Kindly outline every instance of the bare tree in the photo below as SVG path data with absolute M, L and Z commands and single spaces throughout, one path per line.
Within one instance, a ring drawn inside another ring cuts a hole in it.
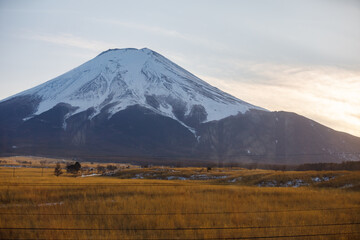
M 78 173 L 81 169 L 81 164 L 78 162 L 74 163 L 76 164 L 71 164 L 66 166 L 66 169 L 68 173 L 77 174 L 78 174 Z
M 44 174 L 44 166 L 46 163 L 46 161 L 45 160 L 41 160 L 40 162 L 41 168 L 41 176 L 45 175 Z
M 113 165 L 107 165 L 106 168 L 107 170 L 112 171 L 116 170 L 117 168 L 117 166 Z
M 59 163 L 57 163 L 55 167 L 54 174 L 54 175 L 58 177 L 59 176 L 63 173 L 61 167 Z
M 98 165 L 97 168 L 96 167 L 98 173 L 105 173 L 106 169 L 104 166 Z

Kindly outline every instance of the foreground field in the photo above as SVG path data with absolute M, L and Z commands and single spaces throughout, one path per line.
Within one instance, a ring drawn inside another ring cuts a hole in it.
M 328 184 L 343 177 L 357 180 L 359 173 L 321 173 L 318 177 L 337 176 L 332 181 L 296 188 L 267 187 L 249 186 L 252 184 L 277 179 L 277 182 L 287 181 L 290 176 L 303 179 L 310 178 L 316 173 L 281 173 L 260 170 L 248 171 L 240 171 L 243 178 L 248 180 L 243 184 L 233 181 L 225 181 L 221 177 L 206 181 L 192 180 L 183 181 L 146 179 L 121 179 L 127 174 L 134 176 L 145 175 L 150 172 L 158 172 L 158 169 L 131 169 L 113 177 L 98 176 L 94 177 L 75 177 L 68 175 L 57 177 L 53 175 L 53 169 L 45 168 L 43 172 L 35 168 L 18 168 L 14 175 L 13 168 L 0 168 L 0 239 L 270 239 L 360 239 L 360 192 L 355 188 L 338 189 L 330 187 L 320 188 L 315 185 L 317 184 Z M 228 176 L 232 179 L 239 178 L 239 171 L 227 171 L 218 169 L 200 175 Z M 193 176 L 195 171 L 205 171 L 201 169 L 177 169 L 178 176 Z

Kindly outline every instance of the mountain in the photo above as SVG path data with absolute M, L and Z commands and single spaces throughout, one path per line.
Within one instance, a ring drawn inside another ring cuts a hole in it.
M 210 161 L 223 163 L 244 161 L 249 162 L 293 163 L 353 160 L 360 160 L 360 138 L 338 132 L 296 114 L 284 112 L 271 112 L 238 99 L 210 85 L 154 51 L 145 49 L 113 49 L 103 52 L 93 59 L 74 69 L 48 82 L 0 101 L 0 149 L 2 154 L 23 154 L 91 158 L 107 158 L 118 159 L 122 157 L 149 159 L 162 159 L 166 162 L 176 159 L 189 163 L 197 161 Z
M 41 85 L 11 97 L 30 96 L 34 99 L 41 99 L 36 111 L 27 118 L 39 115 L 51 109 L 60 103 L 65 103 L 75 107 L 64 119 L 93 107 L 93 113 L 90 118 L 100 113 L 102 109 L 107 108 L 110 116 L 133 105 L 140 105 L 161 115 L 166 116 L 178 121 L 185 126 L 190 128 L 201 122 L 221 119 L 239 112 L 243 113 L 250 109 L 261 109 L 240 100 L 208 84 L 154 51 L 145 48 L 140 50 L 134 49 L 113 49 L 102 53 L 90 61 L 56 78 Z

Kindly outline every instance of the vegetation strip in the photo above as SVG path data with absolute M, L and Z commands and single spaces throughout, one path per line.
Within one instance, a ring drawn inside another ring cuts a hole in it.
M 121 186 L 137 186 L 141 187 L 146 186 L 152 186 L 156 187 L 161 186 L 171 187 L 180 186 L 200 186 L 195 184 L 194 185 L 190 184 L 3 184 L 2 187 L 7 187 L 12 186 L 10 187 L 15 187 L 20 186 L 18 187 L 28 186 L 32 187 L 45 186 L 55 187 L 59 186 L 63 186 L 67 187 L 69 186 L 82 187 L 96 186 L 94 187 L 100 186 L 102 187 L 107 186 L 105 187 L 114 186 L 114 187 Z
M 291 238 L 306 237 L 327 236 L 347 235 L 360 234 L 360 232 L 348 232 L 346 233 L 326 233 L 312 234 L 292 235 L 288 235 L 268 236 L 264 236 L 244 237 L 227 237 L 223 238 L 219 237 L 215 238 L 181 238 L 183 240 L 213 240 L 217 239 L 224 240 L 231 240 L 240 239 L 244 240 L 249 239 L 263 239 L 284 238 Z M 179 239 L 179 238 L 150 238 L 147 240 L 174 240 Z M 47 239 L 31 238 L 25 238 L 19 239 L 17 238 L 16 240 L 45 240 Z M 54 240 L 79 240 L 78 238 L 68 239 L 58 238 L 60 239 L 55 239 L 51 238 Z M 142 238 L 126 238 L 122 240 L 140 240 L 144 238 Z M 93 238 L 91 239 L 98 240 L 105 240 L 104 238 Z M 113 240 L 111 239 L 110 239 L 106 238 L 106 240 Z M 10 240 L 14 240 L 16 239 L 8 239 Z M 79 239 L 82 240 L 86 240 L 84 239 Z
M 329 224 L 322 224 L 300 225 L 293 225 L 271 226 L 258 226 L 236 227 L 200 227 L 178 228 L 133 228 L 135 229 L 130 228 L 126 229 L 112 228 L 26 228 L 22 227 L 6 228 L 0 228 L 0 230 L 42 230 L 65 231 L 172 231 L 195 230 L 223 230 L 246 229 L 251 229 L 274 228 L 279 228 L 302 227 L 312 227 L 333 226 L 337 226 L 356 225 L 360 225 L 360 223 L 331 223 Z
M 111 215 L 118 216 L 141 216 L 152 215 L 156 216 L 167 215 L 210 215 L 233 214 L 244 214 L 263 213 L 267 213 L 290 212 L 296 212 L 319 211 L 330 211 L 345 210 L 349 210 L 360 209 L 360 207 L 356 207 L 352 208 L 339 208 L 317 209 L 297 209 L 281 210 L 261 211 L 257 211 L 245 212 L 247 211 L 239 212 L 199 212 L 197 213 L 193 212 L 185 213 L 187 212 L 169 213 L 16 213 L 6 212 L 0 213 L 0 215 L 13 215 L 26 216 L 30 215 L 39 216 L 43 215 L 44 216 L 57 216 L 55 215 L 63 216 L 67 216 L 67 215 L 71 216 L 75 215 L 76 216 L 82 215 L 87 216 L 113 216 Z

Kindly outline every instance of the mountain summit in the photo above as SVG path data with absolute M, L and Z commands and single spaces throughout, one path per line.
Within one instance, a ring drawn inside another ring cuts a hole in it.
M 48 82 L 0 101 L 0 155 L 17 155 L 21 154 L 63 157 L 75 157 L 83 159 L 134 161 L 156 161 L 162 164 L 171 164 L 176 160 L 188 165 L 200 164 L 204 165 L 210 162 L 224 163 L 248 162 L 283 163 L 292 164 L 318 162 L 337 162 L 347 160 L 359 160 L 360 138 L 333 130 L 297 114 L 285 112 L 271 112 L 238 99 L 210 85 L 156 52 L 145 49 L 113 49 L 103 52 L 93 59 L 74 69 Z
M 40 100 L 37 110 L 31 116 L 27 116 L 27 120 L 48 110 L 60 103 L 66 103 L 75 108 L 65 117 L 68 118 L 91 107 L 94 111 L 91 117 L 98 114 L 105 108 L 112 115 L 130 106 L 137 105 L 144 107 L 164 116 L 174 119 L 189 127 L 193 127 L 201 123 L 220 119 L 245 112 L 250 109 L 262 109 L 240 100 L 208 84 L 161 55 L 149 49 L 145 48 L 139 49 L 109 49 L 88 62 L 60 76 L 41 85 L 14 96 L 18 97 L 29 95 Z

